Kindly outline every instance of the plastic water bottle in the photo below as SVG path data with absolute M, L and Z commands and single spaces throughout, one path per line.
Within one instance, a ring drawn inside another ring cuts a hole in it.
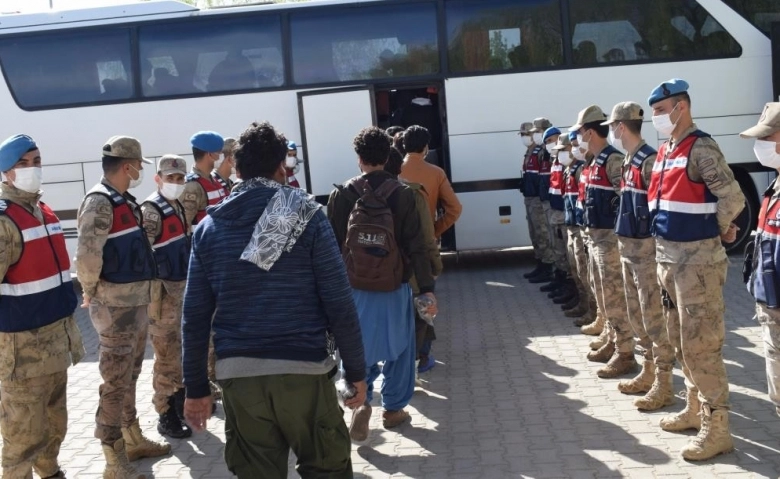
M 426 295 L 420 295 L 414 298 L 414 304 L 420 317 L 427 323 L 432 326 L 436 315 L 429 312 L 429 308 L 435 304 L 435 300 L 430 297 Z
M 357 391 L 353 384 L 349 382 L 343 378 L 338 380 L 335 384 L 338 400 L 341 407 L 345 409 L 345 401 L 350 399 L 354 397 L 357 393 Z

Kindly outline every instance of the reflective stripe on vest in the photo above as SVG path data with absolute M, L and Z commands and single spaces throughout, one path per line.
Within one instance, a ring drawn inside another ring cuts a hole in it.
M 634 154 L 628 167 L 624 172 L 621 182 L 621 188 L 620 207 L 615 231 L 619 236 L 634 238 L 651 238 L 650 227 L 650 214 L 648 204 L 647 186 L 642 179 L 642 169 L 646 161 L 652 161 L 653 157 L 657 153 L 655 149 L 645 144 Z
M 204 190 L 207 198 L 207 206 L 212 206 L 218 204 L 225 196 L 225 191 L 222 186 L 211 178 L 205 178 L 196 173 L 189 173 L 186 177 L 187 182 L 195 181 L 199 183 Z M 205 218 L 207 214 L 205 209 L 198 211 L 193 222 L 193 227 Z
M 534 147 L 525 164 L 523 180 L 524 182 L 524 197 L 539 197 L 539 173 L 540 169 L 539 160 L 539 155 L 543 148 L 538 145 Z
M 588 180 L 585 191 L 584 214 L 584 222 L 587 227 L 601 229 L 614 229 L 617 215 L 617 194 L 607 174 L 606 163 L 609 157 L 620 152 L 611 146 L 607 146 L 591 164 L 588 174 Z
M 774 197 L 774 182 L 765 192 L 760 210 L 755 240 L 754 261 L 754 267 L 746 287 L 756 301 L 772 308 L 780 308 L 780 266 L 780 200 Z M 769 207 L 773 199 L 774 203 Z
M 582 208 L 581 204 L 578 200 L 579 198 L 580 184 L 577 183 L 577 171 L 583 168 L 585 162 L 577 161 L 570 165 L 564 176 L 564 198 L 565 216 L 564 223 L 569 226 L 582 225 Z
M 182 281 L 186 279 L 190 252 L 190 242 L 186 232 L 187 228 L 180 216 L 166 199 L 158 193 L 146 201 L 157 209 L 161 215 L 161 233 L 152 246 L 157 267 L 157 277 L 164 280 L 175 281 Z
M 222 187 L 223 191 L 223 195 L 224 197 L 229 196 L 230 192 L 230 188 L 228 184 L 222 178 L 219 174 L 213 171 L 212 170 L 211 176 L 213 181 L 217 183 Z
M 65 240 L 59 220 L 50 208 L 45 203 L 39 203 L 43 219 L 43 223 L 23 207 L 10 201 L 0 200 L 4 207 L 0 209 L 0 213 L 8 217 L 18 228 L 23 241 L 22 253 L 18 261 L 9 267 L 0 284 L 0 332 L 15 332 L 33 329 L 48 325 L 71 315 L 77 306 L 76 295 L 71 281 L 70 266 Z
M 720 232 L 717 220 L 717 197 L 710 192 L 705 183 L 690 180 L 687 170 L 688 160 L 696 140 L 709 135 L 700 131 L 695 131 L 676 145 L 672 151 L 668 151 L 669 142 L 664 143 L 659 150 L 657 159 L 653 166 L 652 178 L 648 190 L 648 204 L 652 219 L 651 231 L 653 235 L 672 241 L 687 242 L 719 237 Z
M 564 200 L 563 196 L 564 182 L 564 166 L 557 161 L 552 164 L 551 169 L 549 190 L 549 195 L 550 207 L 558 211 L 564 211 Z

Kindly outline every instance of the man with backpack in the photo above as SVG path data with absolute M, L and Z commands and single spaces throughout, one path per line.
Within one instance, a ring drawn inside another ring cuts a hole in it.
M 366 357 L 368 390 L 366 403 L 353 412 L 350 435 L 354 441 L 362 441 L 368 438 L 368 425 L 371 415 L 372 384 L 381 372 L 384 376 L 382 391 L 383 422 L 384 428 L 398 427 L 410 418 L 404 408 L 413 396 L 415 373 L 415 331 L 412 292 L 408 282 L 414 274 L 421 294 L 434 302 L 428 311 L 435 314 L 434 280 L 426 247 L 426 240 L 417 210 L 414 191 L 403 185 L 383 169 L 390 153 L 391 139 L 383 130 L 371 126 L 360 131 L 353 143 L 362 175 L 349 180 L 331 193 L 328 204 L 328 215 L 338 242 L 342 246 L 343 255 L 358 312 Z M 377 366 L 380 361 L 385 361 L 382 367 Z

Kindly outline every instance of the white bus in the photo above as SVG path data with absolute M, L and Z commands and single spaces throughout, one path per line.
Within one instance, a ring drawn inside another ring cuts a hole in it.
M 579 110 L 594 102 L 608 112 L 616 102 L 631 100 L 644 104 L 652 87 L 674 76 L 689 81 L 696 123 L 718 141 L 750 201 L 740 220 L 744 241 L 755 223 L 758 196 L 771 177 L 754 160 L 751 142 L 738 139 L 738 132 L 754 124 L 765 103 L 773 98 L 771 27 L 780 17 L 780 1 L 770 0 L 337 0 L 201 10 L 177 1 L 153 1 L 115 7 L 0 16 L 0 67 L 5 81 L 0 84 L 0 137 L 25 132 L 39 141 L 45 163 L 45 199 L 60 214 L 73 252 L 76 212 L 82 197 L 101 176 L 100 158 L 103 141 L 117 133 L 137 137 L 150 159 L 174 152 L 192 160 L 188 139 L 197 130 L 214 130 L 235 137 L 253 120 L 268 120 L 301 146 L 306 190 L 322 199 L 339 183 L 359 172 L 350 141 L 359 129 L 372 123 L 381 126 L 421 124 L 432 130 L 433 160 L 446 170 L 463 205 L 463 216 L 443 240 L 444 248 L 457 251 L 530 245 L 519 186 L 523 148 L 516 134 L 520 123 L 544 115 L 560 128 L 573 124 Z M 141 199 L 154 188 L 149 174 L 135 193 Z M 651 145 L 663 141 L 648 124 L 643 133 Z

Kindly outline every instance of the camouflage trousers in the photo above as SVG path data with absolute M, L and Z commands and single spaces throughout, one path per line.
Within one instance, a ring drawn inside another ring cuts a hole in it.
M 526 208 L 527 218 L 529 225 L 529 232 L 534 250 L 534 254 L 537 260 L 550 264 L 554 263 L 554 257 L 547 224 L 547 219 L 541 201 L 538 197 L 532 197 L 524 199 Z
M 599 237 L 591 236 L 591 245 L 590 252 L 594 262 L 594 278 L 596 286 L 596 299 L 599 309 L 605 317 L 614 333 L 616 349 L 620 352 L 632 352 L 635 346 L 634 333 L 626 316 L 626 302 L 621 264 L 617 244 L 617 240 L 615 234 L 603 235 L 603 231 L 598 231 Z
M 564 223 L 564 212 L 552 208 L 549 202 L 543 202 L 543 207 L 546 215 L 549 233 L 549 237 L 552 247 L 555 267 L 559 270 L 568 273 L 572 272 L 571 271 L 567 257 L 567 233 Z
M 568 239 L 567 244 L 567 255 L 570 266 L 570 270 L 575 281 L 580 300 L 583 306 L 588 305 L 589 315 L 595 315 L 597 306 L 589 275 L 588 256 L 582 229 L 580 226 L 567 226 Z
M 136 384 L 142 368 L 147 338 L 148 320 L 146 306 L 130 307 L 108 307 L 92 299 L 89 309 L 91 321 L 99 336 L 99 369 L 103 382 L 99 388 L 99 405 L 96 414 L 96 425 L 95 436 L 105 444 L 112 444 L 117 440 L 122 438 L 121 427 L 130 427 L 137 417 L 136 402 Z
M 767 378 L 769 398 L 776 406 L 780 407 L 780 310 L 767 308 L 765 304 L 757 303 L 756 308 L 757 318 L 762 327 L 766 365 Z
M 60 447 L 66 435 L 68 417 L 66 404 L 67 370 L 51 374 L 18 380 L 3 380 L 0 384 L 0 412 L 0 428 L 3 440 L 2 457 L 2 478 L 7 479 L 32 479 L 33 468 L 40 477 L 47 477 L 56 474 L 59 469 L 58 458 Z
M 646 262 L 633 262 L 621 257 L 624 286 L 628 317 L 631 326 L 638 339 L 639 346 L 645 350 L 645 358 L 652 358 L 656 366 L 662 371 L 671 371 L 674 363 L 674 350 L 669 340 L 666 321 L 663 310 L 655 258 L 651 256 Z
M 723 288 L 725 283 L 728 265 L 728 260 L 711 264 L 694 264 L 658 263 L 658 276 L 661 287 L 669 294 L 674 307 L 664 307 L 670 342 L 675 349 L 677 359 L 681 364 L 687 387 L 698 389 L 700 401 L 715 409 L 729 407 L 729 396 L 728 381 L 722 354 L 722 348 L 725 338 Z
M 183 387 L 182 380 L 182 357 L 181 334 L 182 300 L 168 293 L 163 288 L 160 303 L 160 310 L 159 319 L 155 319 L 156 315 L 150 314 L 149 327 L 149 334 L 155 355 L 153 370 L 153 384 L 154 394 L 152 400 L 157 414 L 164 414 L 169 408 L 169 397 Z

